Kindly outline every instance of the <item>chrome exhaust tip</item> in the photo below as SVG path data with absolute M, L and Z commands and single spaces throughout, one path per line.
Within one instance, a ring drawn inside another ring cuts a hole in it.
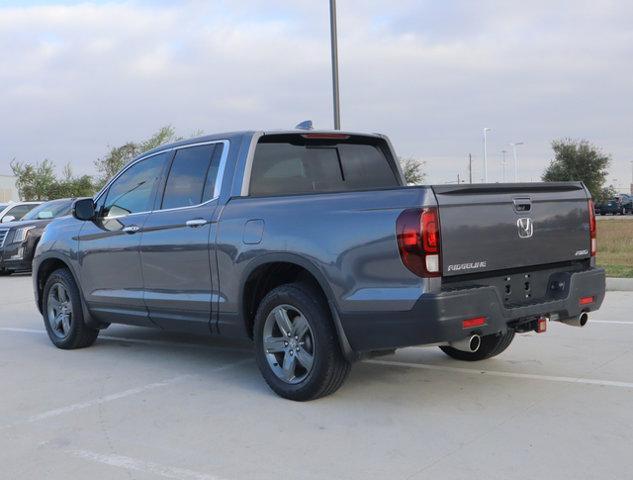
M 481 338 L 479 334 L 474 334 L 461 340 L 448 343 L 451 347 L 461 351 L 473 353 L 477 351 L 481 345 Z
M 566 319 L 559 320 L 561 321 L 561 322 L 571 326 L 582 327 L 583 327 L 587 324 L 589 319 L 588 314 L 587 312 L 582 312 L 580 315 Z

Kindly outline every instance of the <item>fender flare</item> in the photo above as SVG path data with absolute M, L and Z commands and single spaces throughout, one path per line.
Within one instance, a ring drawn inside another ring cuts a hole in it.
M 87 306 L 84 295 L 78 275 L 69 258 L 64 255 L 54 252 L 42 254 L 37 258 L 37 270 L 33 270 L 32 275 L 34 276 L 33 281 L 37 302 L 37 306 L 42 314 L 42 301 L 40 287 L 40 273 L 42 264 L 48 260 L 55 260 L 61 262 L 70 272 L 78 288 L 82 309 L 85 324 L 92 328 L 101 329 L 107 328 L 109 324 L 98 321 L 92 316 Z
M 359 354 L 352 349 L 344 329 L 334 300 L 334 296 L 326 277 L 318 267 L 311 261 L 299 255 L 285 252 L 263 254 L 257 257 L 250 262 L 244 270 L 240 282 L 240 286 L 238 303 L 239 311 L 239 318 L 245 321 L 246 316 L 244 310 L 244 293 L 247 280 L 256 269 L 264 265 L 271 263 L 289 263 L 297 265 L 310 273 L 315 279 L 317 283 L 325 295 L 336 331 L 341 350 L 345 357 L 349 361 L 355 361 L 359 359 Z

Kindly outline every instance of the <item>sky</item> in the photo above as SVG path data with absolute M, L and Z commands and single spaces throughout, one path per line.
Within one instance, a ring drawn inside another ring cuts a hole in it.
M 332 112 L 328 0 L 299 0 L 115 1 L 97 2 L 0 0 L 0 174 L 10 173 L 9 161 L 54 161 L 59 171 L 68 162 L 77 174 L 94 173 L 94 160 L 105 155 L 110 147 L 146 138 L 164 125 L 172 124 L 181 136 L 201 130 L 208 133 L 237 130 L 291 128 L 302 120 L 312 119 L 317 128 L 332 128 Z M 610 181 L 624 191 L 632 181 L 633 141 L 633 1 L 532 0 L 527 1 L 338 0 L 342 129 L 387 133 L 400 156 L 422 160 L 430 183 L 454 182 L 468 177 L 468 153 L 473 155 L 473 181 L 483 179 L 483 127 L 492 128 L 488 135 L 489 181 L 503 181 L 502 150 L 507 150 L 506 180 L 514 178 L 510 142 L 525 142 L 518 149 L 520 181 L 536 181 L 552 158 L 551 141 L 562 137 L 588 140 L 613 157 Z

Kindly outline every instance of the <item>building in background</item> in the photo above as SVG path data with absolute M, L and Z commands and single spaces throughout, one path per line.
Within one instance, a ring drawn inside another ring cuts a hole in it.
M 16 177 L 9 175 L 0 175 L 0 202 L 16 201 L 20 200 L 18 191 L 16 187 Z

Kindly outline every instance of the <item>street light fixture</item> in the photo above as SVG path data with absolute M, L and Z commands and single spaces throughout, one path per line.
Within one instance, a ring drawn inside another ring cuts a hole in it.
M 513 150 L 514 168 L 514 182 L 517 183 L 518 181 L 518 167 L 517 152 L 516 147 L 522 145 L 524 145 L 524 142 L 517 142 L 515 143 L 510 143 L 510 147 L 511 145 Z
M 491 131 L 491 128 L 485 128 L 484 127 L 483 132 L 484 154 L 484 182 L 487 183 L 488 181 L 488 173 L 487 152 L 487 132 Z

